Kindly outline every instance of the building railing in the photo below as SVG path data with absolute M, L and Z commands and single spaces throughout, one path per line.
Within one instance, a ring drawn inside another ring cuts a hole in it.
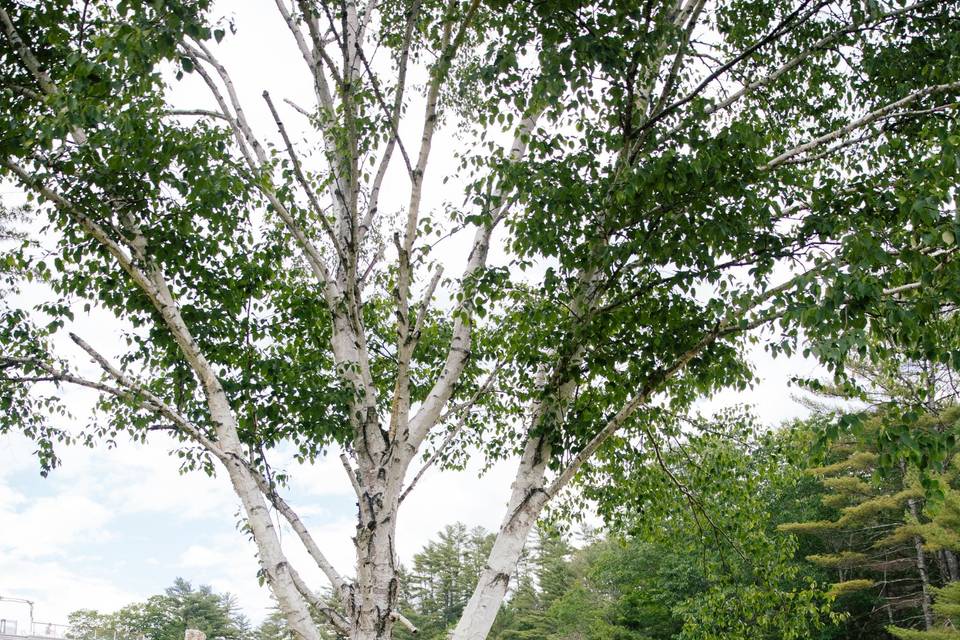
M 32 626 L 32 630 L 31 636 L 39 638 L 47 638 L 59 640 L 65 640 L 71 628 L 67 625 L 39 622 L 34 622 Z
M 36 638 L 54 640 L 67 640 L 70 627 L 67 625 L 34 621 L 32 624 L 22 625 L 18 625 L 16 620 L 10 620 L 0 619 L 0 636 L 7 638 Z

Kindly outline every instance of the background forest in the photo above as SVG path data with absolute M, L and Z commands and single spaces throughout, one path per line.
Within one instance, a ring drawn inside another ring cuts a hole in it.
M 506 605 L 501 610 L 490 637 L 502 640 L 567 639 L 600 640 L 655 640 L 734 637 L 843 639 L 894 638 L 925 640 L 960 637 L 960 468 L 954 435 L 960 416 L 950 368 L 899 363 L 892 368 L 858 365 L 858 390 L 822 387 L 807 399 L 812 417 L 769 431 L 743 411 L 728 411 L 706 419 L 662 415 L 678 423 L 677 436 L 649 442 L 652 459 L 622 469 L 624 482 L 615 483 L 619 495 L 592 496 L 588 490 L 552 511 L 529 539 Z M 146 637 L 152 640 L 179 640 L 188 626 L 225 640 L 282 640 L 290 636 L 278 611 L 254 628 L 228 596 L 179 580 L 164 593 L 111 614 L 80 610 L 71 617 L 74 640 Z M 436 534 L 402 571 L 400 607 L 424 639 L 443 639 L 462 614 L 494 539 L 490 532 L 455 522 Z M 600 505 L 607 527 L 593 530 L 581 517 L 586 500 Z M 911 394 L 922 396 L 927 413 L 901 412 Z M 848 402 L 856 395 L 860 411 L 838 411 L 836 401 Z M 899 434 L 895 456 L 884 447 L 890 432 Z M 911 429 L 894 429 L 907 419 Z

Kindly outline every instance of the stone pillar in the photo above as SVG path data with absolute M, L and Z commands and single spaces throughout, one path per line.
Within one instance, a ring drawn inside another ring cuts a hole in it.
M 204 632 L 196 629 L 186 629 L 185 634 L 184 640 L 206 640 L 206 636 Z

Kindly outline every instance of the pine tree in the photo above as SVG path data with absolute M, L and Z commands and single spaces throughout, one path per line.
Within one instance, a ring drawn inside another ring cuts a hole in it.
M 927 629 L 933 626 L 933 613 L 930 598 L 932 584 L 950 582 L 949 562 L 941 546 L 933 546 L 925 541 L 926 535 L 938 533 L 944 540 L 953 536 L 947 527 L 951 506 L 944 506 L 940 525 L 935 525 L 924 516 L 925 494 L 917 469 L 905 460 L 881 473 L 880 464 L 882 452 L 878 447 L 885 428 L 884 416 L 876 413 L 863 422 L 857 434 L 832 444 L 826 455 L 829 464 L 808 470 L 822 483 L 821 503 L 833 516 L 828 519 L 784 524 L 779 527 L 781 531 L 804 536 L 816 536 L 823 542 L 824 552 L 807 555 L 806 559 L 830 572 L 835 580 L 831 591 L 842 607 L 876 597 L 888 625 L 909 618 L 919 609 Z M 929 416 L 914 422 L 914 434 L 933 428 L 941 422 Z
M 934 590 L 935 598 L 933 609 L 940 619 L 940 622 L 936 628 L 924 631 L 891 626 L 887 629 L 892 635 L 901 640 L 960 640 L 960 590 L 960 582 L 953 582 L 944 587 Z
M 248 619 L 240 613 L 235 598 L 229 594 L 215 592 L 211 587 L 205 585 L 195 588 L 190 582 L 178 577 L 172 586 L 166 589 L 164 593 L 152 596 L 143 602 L 132 603 L 112 613 L 104 614 L 91 610 L 79 610 L 69 616 L 70 640 L 183 640 L 185 629 L 190 628 L 202 630 L 209 640 L 246 640 L 253 634 Z
M 573 579 L 573 575 L 569 560 L 574 550 L 567 540 L 557 531 L 544 528 L 536 530 L 536 549 L 535 561 L 541 606 L 548 607 L 565 593 L 570 586 Z
M 469 530 L 462 522 L 447 526 L 414 557 L 412 569 L 402 571 L 401 577 L 402 607 L 404 613 L 418 629 L 418 636 L 425 638 L 443 638 L 448 629 L 460 616 L 483 568 L 484 560 L 492 543 L 492 535 L 480 528 Z M 408 632 L 398 630 L 398 637 L 405 637 Z

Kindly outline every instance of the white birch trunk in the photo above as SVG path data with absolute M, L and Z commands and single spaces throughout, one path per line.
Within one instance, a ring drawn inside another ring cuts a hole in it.
M 527 443 L 515 480 L 511 488 L 511 495 L 506 514 L 477 585 L 456 627 L 450 636 L 451 640 L 483 640 L 488 635 L 509 587 L 509 581 L 516 568 L 526 541 L 545 501 L 542 492 L 546 470 L 550 455 L 549 445 L 539 438 L 531 438 Z
M 348 609 L 351 619 L 351 640 L 382 640 L 391 638 L 394 623 L 398 617 L 396 609 L 399 590 L 398 564 L 395 548 L 396 523 L 403 469 L 398 456 L 394 455 L 395 446 L 365 460 L 361 452 L 359 514 L 355 544 L 357 559 L 357 581 L 349 596 Z M 372 459 L 383 461 L 379 464 L 369 464 Z

